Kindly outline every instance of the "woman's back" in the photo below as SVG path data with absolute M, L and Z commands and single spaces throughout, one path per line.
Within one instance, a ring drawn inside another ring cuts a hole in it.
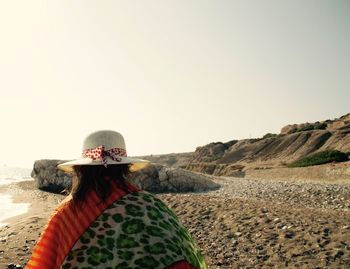
M 137 191 L 126 195 L 114 202 L 92 223 L 75 244 L 63 263 L 62 268 L 86 267 L 97 268 L 154 268 L 164 268 L 182 260 L 186 260 L 197 268 L 203 268 L 203 258 L 187 230 L 183 227 L 174 214 L 165 204 L 154 196 L 143 191 Z

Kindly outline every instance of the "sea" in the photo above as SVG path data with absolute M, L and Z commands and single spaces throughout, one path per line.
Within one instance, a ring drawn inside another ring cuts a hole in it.
M 4 192 L 0 192 L 0 229 L 7 224 L 5 220 L 7 219 L 27 212 L 29 208 L 30 204 L 28 203 L 14 203 L 12 195 L 8 193 Z M 0 185 L 4 185 L 16 182 L 24 181 L 29 180 L 33 180 L 30 175 L 32 170 L 28 168 L 18 168 L 14 167 L 0 166 Z

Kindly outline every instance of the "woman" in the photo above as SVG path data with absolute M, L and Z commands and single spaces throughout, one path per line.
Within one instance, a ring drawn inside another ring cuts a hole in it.
M 59 169 L 68 172 L 73 172 L 73 181 L 71 193 L 59 206 L 52 215 L 35 248 L 27 265 L 26 269 L 85 268 L 107 268 L 128 269 L 134 268 L 145 269 L 150 268 L 155 269 L 159 268 L 184 269 L 207 268 L 204 259 L 195 243 L 186 229 L 182 226 L 174 213 L 161 201 L 153 195 L 141 190 L 125 181 L 126 176 L 129 171 L 135 171 L 146 166 L 148 161 L 127 157 L 124 140 L 121 134 L 113 131 L 99 131 L 89 135 L 85 140 L 83 146 L 83 158 L 58 165 Z

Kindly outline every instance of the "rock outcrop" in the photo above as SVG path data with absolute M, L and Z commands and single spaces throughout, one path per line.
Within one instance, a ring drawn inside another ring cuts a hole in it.
M 317 130 L 321 129 L 330 131 L 334 131 L 339 130 L 343 128 L 349 128 L 350 126 L 350 113 L 339 118 L 332 120 L 327 120 L 319 122 L 319 121 L 312 123 L 291 124 L 283 127 L 281 130 L 280 134 L 289 134 L 294 132 L 312 130 Z
M 332 121 L 329 120 L 321 122 L 290 125 L 284 127 L 279 135 L 267 136 L 265 138 L 251 139 L 235 140 L 225 143 L 218 142 L 199 147 L 195 151 L 192 158 L 186 167 L 189 170 L 218 176 L 222 175 L 229 176 L 245 176 L 245 170 L 257 167 L 285 167 L 287 164 L 300 159 L 317 152 L 328 150 L 338 150 L 346 153 L 350 153 L 350 113 Z
M 239 141 L 233 140 L 225 143 L 219 142 L 211 143 L 205 146 L 199 147 L 197 147 L 193 155 L 191 162 L 210 162 L 215 161 L 221 159 L 227 150 Z
M 58 193 L 70 188 L 71 184 L 71 176 L 57 169 L 57 165 L 66 161 L 61 160 L 51 160 L 44 159 L 35 161 L 32 172 L 31 173 L 31 177 L 34 178 L 37 188 L 47 191 Z
M 190 171 L 178 168 L 171 168 L 158 164 L 154 164 L 156 165 L 151 165 L 135 173 L 131 174 L 129 181 L 133 183 L 143 189 L 148 191 L 157 193 L 166 192 L 201 192 L 215 189 L 219 188 L 219 185 L 213 182 L 209 176 L 192 172 Z
M 179 168 L 170 168 L 159 164 L 157 165 L 150 165 L 144 169 L 130 175 L 129 181 L 144 190 L 156 193 L 171 192 L 201 192 L 219 188 L 219 185 L 213 182 L 209 176 L 200 174 Z M 37 187 L 40 189 L 53 192 L 60 192 L 70 188 L 71 184 L 71 176 L 61 171 L 56 168 L 57 164 L 64 162 L 59 160 L 39 160 L 36 161 L 31 175 L 35 180 Z

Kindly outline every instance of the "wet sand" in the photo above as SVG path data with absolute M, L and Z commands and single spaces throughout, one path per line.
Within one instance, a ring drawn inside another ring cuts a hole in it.
M 12 195 L 15 203 L 30 203 L 29 211 L 24 214 L 16 216 L 6 220 L 7 225 L 0 228 L 0 269 L 7 268 L 7 265 L 11 263 L 17 264 L 24 266 L 29 258 L 31 251 L 43 228 L 48 218 L 51 213 L 64 197 L 63 195 L 54 194 L 41 191 L 35 188 L 34 181 L 25 181 L 21 182 L 0 186 L 0 193 L 6 193 Z
M 314 185 L 307 182 L 290 183 L 227 178 L 217 180 L 224 187 L 217 191 L 199 194 L 165 194 L 159 195 L 177 214 L 196 240 L 206 257 L 209 268 L 350 268 L 350 199 L 349 184 L 332 184 Z M 50 214 L 64 196 L 40 191 L 35 189 L 34 182 L 22 182 L 0 187 L 0 192 L 14 194 L 17 202 L 31 202 L 31 207 L 27 213 L 8 220 L 9 225 L 0 228 L 0 268 L 6 268 L 9 263 L 24 265 L 30 256 L 31 250 Z

